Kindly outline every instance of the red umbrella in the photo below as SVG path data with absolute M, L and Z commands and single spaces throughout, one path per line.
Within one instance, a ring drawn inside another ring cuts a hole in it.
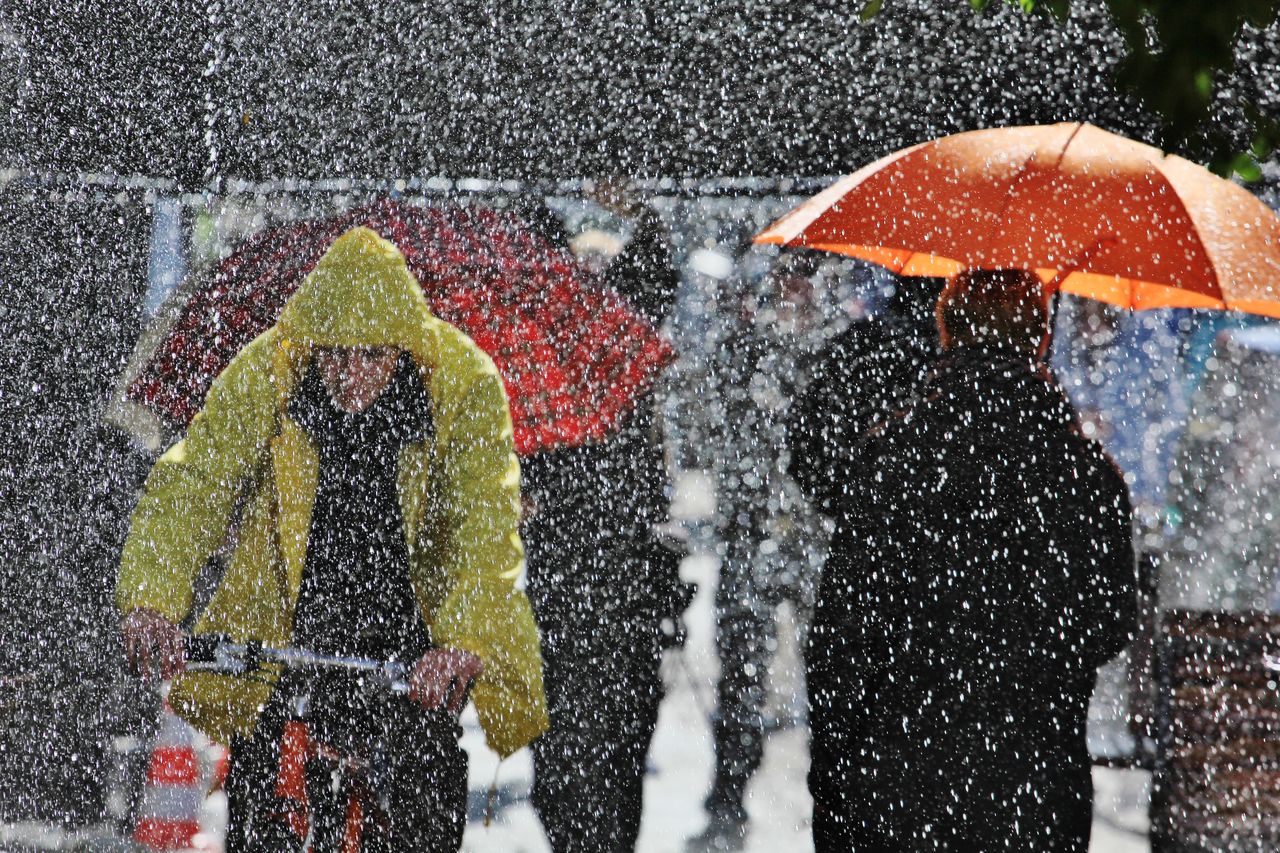
M 525 455 L 548 449 L 594 443 L 614 432 L 674 353 L 649 322 L 613 292 L 597 283 L 567 250 L 552 245 L 511 214 L 481 207 L 420 207 L 384 199 L 337 216 L 297 222 L 255 234 L 220 264 L 210 285 L 192 293 L 175 324 L 127 389 L 128 398 L 149 408 L 176 427 L 184 429 L 202 405 L 213 380 L 245 344 L 274 324 L 286 301 L 336 238 L 356 225 L 366 225 L 399 246 L 435 314 L 465 331 L 493 358 L 504 379 L 510 403 L 517 451 Z

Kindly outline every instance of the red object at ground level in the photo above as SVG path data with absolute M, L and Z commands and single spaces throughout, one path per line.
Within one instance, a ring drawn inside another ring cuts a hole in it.
M 177 850 L 191 848 L 194 838 L 200 830 L 199 815 L 205 792 L 201 783 L 199 765 L 195 750 L 194 733 L 188 724 L 176 717 L 166 704 L 162 713 L 161 724 L 157 740 L 152 749 L 133 837 L 138 844 L 157 850 Z
M 436 315 L 464 330 L 493 358 L 506 384 L 519 454 L 597 442 L 616 430 L 674 353 L 647 320 L 585 270 L 566 249 L 555 246 L 509 213 L 478 207 L 421 207 L 386 199 L 333 217 L 303 221 L 259 232 L 220 264 L 211 283 L 191 295 L 172 329 L 128 387 L 128 398 L 153 410 L 177 428 L 184 428 L 199 410 L 214 379 L 242 347 L 273 324 L 288 299 L 335 239 L 353 226 L 366 225 L 398 246 Z

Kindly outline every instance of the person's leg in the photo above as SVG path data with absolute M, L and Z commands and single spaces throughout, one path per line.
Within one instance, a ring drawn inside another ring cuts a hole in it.
M 530 800 L 554 853 L 570 850 L 572 841 L 579 832 L 573 818 L 584 804 L 573 802 L 583 786 L 576 778 L 583 761 L 582 738 L 576 727 L 578 704 L 590 701 L 594 691 L 578 695 L 584 686 L 570 679 L 587 667 L 588 652 L 577 645 L 577 639 L 591 630 L 572 630 L 576 620 L 590 615 L 581 598 L 589 589 L 580 579 L 582 556 L 552 544 L 550 531 L 540 536 L 532 533 L 526 538 L 528 574 L 527 593 L 539 630 L 543 669 L 543 683 L 549 721 L 548 730 L 530 744 L 534 770 Z
M 334 761 L 317 757 L 305 762 L 306 815 L 311 847 L 315 851 L 340 850 L 347 831 L 348 811 L 351 798 L 350 780 Z
M 646 774 L 648 753 L 656 726 L 663 690 L 660 667 L 662 651 L 649 637 L 643 637 L 631 649 L 624 675 L 608 690 L 609 714 L 616 723 L 613 733 L 615 754 L 613 758 L 604 757 L 600 765 L 611 769 L 611 784 L 604 787 L 606 798 L 605 809 L 618 817 L 612 828 L 611 845 L 605 849 L 621 851 L 634 851 L 642 819 L 644 778 Z
M 250 766 L 250 740 L 236 736 L 230 743 L 228 772 L 225 784 L 228 814 L 227 832 L 225 846 L 227 853 L 249 853 L 248 834 L 253 802 L 259 786 L 255 784 Z
M 385 792 L 390 821 L 391 849 L 399 853 L 455 853 L 461 848 L 467 817 L 468 754 L 458 745 L 462 732 L 455 717 L 447 711 L 422 711 L 405 703 L 397 711 L 386 746 L 389 771 Z
M 248 738 L 236 737 L 231 743 L 226 788 L 228 803 L 228 826 L 225 847 L 227 853 L 263 853 L 268 850 L 277 853 L 301 848 L 301 840 L 289 826 L 275 797 L 275 784 L 279 761 L 279 739 L 282 722 L 272 713 L 265 714 L 253 736 Z
M 544 635 L 544 675 L 551 723 L 550 730 L 532 744 L 534 766 L 533 805 L 543 823 L 552 849 L 558 853 L 633 851 L 640 825 L 647 752 L 655 729 L 662 690 L 655 625 L 631 626 L 635 631 L 619 631 L 616 624 L 592 637 L 590 631 L 574 632 L 574 643 L 560 642 L 564 635 Z
M 578 692 L 583 687 L 574 676 L 589 668 L 589 662 L 570 652 L 567 632 L 559 628 L 545 612 L 539 613 L 535 603 L 541 627 L 544 685 L 549 717 L 549 729 L 531 744 L 534 772 L 531 795 L 532 804 L 542 823 L 552 850 L 561 853 L 573 849 L 573 840 L 583 832 L 576 817 L 592 807 L 591 801 L 583 802 L 578 798 L 590 795 L 594 786 L 584 784 L 585 768 L 588 762 L 585 738 L 577 725 L 584 714 L 597 713 L 593 705 L 594 691 Z
M 767 674 L 775 637 L 775 616 L 771 605 L 752 581 L 748 555 L 736 555 L 732 549 L 721 573 L 716 595 L 716 641 L 721 670 L 717 688 L 717 715 L 713 727 L 715 766 L 712 789 L 705 803 L 710 816 L 745 823 L 744 799 L 746 786 L 762 760 L 764 736 L 763 710 L 767 697 Z

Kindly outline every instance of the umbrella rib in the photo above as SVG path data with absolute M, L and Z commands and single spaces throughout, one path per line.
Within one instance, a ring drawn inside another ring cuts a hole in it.
M 995 222 L 993 222 L 987 236 L 986 244 L 989 251 L 995 236 L 1002 231 L 1008 209 L 1011 203 L 1014 192 L 1026 174 L 1029 166 L 1036 156 L 1036 152 L 1032 151 L 1024 160 L 1017 173 L 1011 181 L 1002 201 L 1001 209 Z M 1060 166 L 1069 147 L 1084 126 L 1085 122 L 1078 122 L 1064 143 L 1054 163 L 1055 170 Z
M 1199 241 L 1205 262 L 1213 275 L 1213 282 L 1217 290 L 1217 298 L 1223 303 L 1225 310 L 1234 310 L 1228 303 L 1227 294 L 1223 284 L 1222 276 L 1212 255 L 1199 237 L 1200 231 L 1200 225 L 1192 214 L 1192 209 L 1182 197 L 1173 181 L 1161 169 L 1155 168 L 1155 173 L 1164 183 L 1172 195 L 1180 204 L 1192 226 L 1194 234 Z M 1162 152 L 1164 160 L 1169 156 L 1167 152 Z
M 1025 158 L 1017 173 L 1011 181 L 1004 195 L 999 213 L 989 229 L 985 242 L 989 251 L 993 243 L 995 236 L 1002 231 L 1007 212 L 1012 200 L 1013 193 L 1019 183 L 1022 179 L 1035 156 L 1034 151 Z
M 1083 269 L 1085 265 L 1095 259 L 1097 253 L 1117 245 L 1119 241 L 1119 235 L 1112 233 L 1097 239 L 1083 251 L 1063 265 L 1055 276 L 1047 286 L 1047 290 L 1054 291 L 1059 290 L 1067 278 Z M 1129 301 L 1132 301 L 1132 293 Z
M 1054 165 L 1055 170 L 1060 167 L 1063 160 L 1068 149 L 1085 125 L 1085 122 L 1077 122 L 1076 126 L 1064 144 Z

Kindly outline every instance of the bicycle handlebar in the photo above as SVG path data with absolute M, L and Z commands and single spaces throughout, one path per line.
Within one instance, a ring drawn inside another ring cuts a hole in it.
M 398 661 L 383 661 L 369 658 L 326 655 L 301 649 L 271 647 L 255 641 L 237 643 L 219 635 L 188 636 L 184 637 L 188 672 L 207 672 L 228 675 L 245 675 L 261 671 L 266 664 L 294 670 L 341 671 L 365 674 L 377 685 L 395 694 L 407 694 L 409 690 L 407 665 Z

